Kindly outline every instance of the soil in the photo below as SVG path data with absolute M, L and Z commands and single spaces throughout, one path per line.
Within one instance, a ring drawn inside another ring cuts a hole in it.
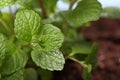
M 83 36 L 85 39 L 85 40 L 93 42 L 98 42 L 99 46 L 99 50 L 97 54 L 98 60 L 98 67 L 94 70 L 92 72 L 91 76 L 91 80 L 120 80 L 120 20 L 114 19 L 101 18 L 97 21 L 93 22 L 92 23 L 91 27 L 86 27 L 82 28 Z M 83 69 L 81 65 L 71 60 L 67 60 L 64 68 L 63 71 L 55 71 L 54 74 L 53 80 L 83 80 L 82 77 L 82 73 Z

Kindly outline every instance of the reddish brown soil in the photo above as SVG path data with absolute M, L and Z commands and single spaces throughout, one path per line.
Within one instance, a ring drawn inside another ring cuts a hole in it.
M 91 80 L 120 80 L 120 20 L 110 19 L 102 18 L 95 22 L 92 22 L 92 26 L 91 27 L 87 27 L 82 29 L 84 38 L 88 41 L 97 42 L 98 42 L 98 43 L 100 47 L 97 55 L 98 57 L 98 67 L 94 70 L 92 72 L 91 76 Z M 69 60 L 67 60 L 65 65 L 65 69 L 64 67 L 63 71 L 58 72 L 54 72 L 54 79 L 52 80 L 82 80 L 81 75 L 83 74 L 81 73 L 83 68 L 77 63 L 73 61 Z

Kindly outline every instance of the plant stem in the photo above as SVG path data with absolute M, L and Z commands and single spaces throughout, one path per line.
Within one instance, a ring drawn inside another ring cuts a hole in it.
M 73 5 L 79 0 L 75 0 L 70 4 L 69 9 L 70 11 L 73 7 Z
M 0 18 L 0 22 L 6 30 L 7 31 L 11 34 L 12 34 L 12 32 L 4 21 Z
M 43 0 L 39 0 L 41 9 L 42 11 L 43 16 L 46 18 L 48 17 L 46 10 L 44 5 Z
M 9 7 L 9 11 L 11 15 L 11 19 L 13 20 L 14 19 L 13 15 L 12 11 L 13 13 L 11 6 Z

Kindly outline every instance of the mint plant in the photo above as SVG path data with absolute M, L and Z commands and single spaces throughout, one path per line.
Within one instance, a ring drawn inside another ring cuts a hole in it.
M 47 70 L 52 71 L 57 70 L 61 71 L 64 67 L 65 61 L 65 59 L 69 58 L 74 60 L 78 62 L 84 67 L 83 78 L 87 80 L 89 79 L 91 70 L 95 68 L 97 62 L 96 61 L 96 55 L 98 48 L 98 46 L 95 42 L 91 48 L 91 43 L 88 43 L 80 38 L 78 37 L 80 33 L 76 32 L 77 28 L 87 23 L 87 22 L 97 20 L 100 16 L 100 14 L 102 10 L 100 3 L 96 0 L 81 0 L 83 1 L 75 0 L 70 0 L 64 1 L 70 4 L 69 10 L 57 12 L 56 7 L 58 0 L 27 0 L 29 1 L 21 0 L 1 0 L 0 3 L 0 8 L 9 7 L 10 10 L 10 6 L 14 4 L 18 4 L 19 6 L 18 10 L 16 11 L 15 15 L 11 13 L 7 14 L 3 12 L 1 12 L 0 19 L 0 80 L 34 80 L 32 79 L 37 80 L 37 74 L 41 73 L 42 72 L 46 73 L 47 72 L 51 74 L 53 74 L 47 71 L 41 70 L 41 68 Z M 45 76 L 42 73 L 42 80 L 46 80 Z M 72 8 L 74 4 L 78 5 L 74 8 Z M 30 75 L 34 76 L 31 78 L 26 78 L 30 76 Z M 46 78 L 50 80 L 49 77 Z

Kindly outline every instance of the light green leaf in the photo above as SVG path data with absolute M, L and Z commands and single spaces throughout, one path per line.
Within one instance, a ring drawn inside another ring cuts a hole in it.
M 67 21 L 68 21 L 70 25 L 78 27 L 79 26 L 90 21 L 92 21 L 97 20 L 100 16 L 100 14 L 102 10 L 100 3 L 96 0 L 84 0 L 80 1 L 77 5 L 77 7 L 73 10 L 71 10 L 67 12 L 63 13 L 63 15 Z
M 2 64 L 2 62 L 5 57 L 6 48 L 5 44 L 5 40 L 4 36 L 0 33 L 0 67 Z
M 17 1 L 15 0 L 0 0 L 0 8 L 1 8 L 12 5 L 13 4 Z
M 31 5 L 31 1 L 33 0 L 17 0 L 16 3 L 23 7 L 29 7 Z
M 7 76 L 3 79 L 1 80 L 24 80 L 23 75 L 23 70 L 20 70 L 16 72 L 11 75 Z
M 32 40 L 32 36 L 38 33 L 40 27 L 40 23 L 41 19 L 39 15 L 35 12 L 32 10 L 21 10 L 17 12 L 15 20 L 15 30 L 14 28 L 16 35 L 16 36 L 18 39 L 19 40 L 23 43 L 26 44 L 30 44 L 31 40 Z
M 47 24 L 43 26 L 41 36 L 37 37 L 34 38 L 32 42 L 33 47 L 36 49 L 42 50 L 45 51 L 52 51 L 57 49 L 61 47 L 64 40 L 64 37 L 60 29 L 50 24 Z
M 12 48 L 9 46 L 7 46 L 7 54 L 4 60 L 3 59 L 3 63 L 0 69 L 2 75 L 5 75 L 3 74 L 7 75 L 11 74 L 20 69 L 24 67 L 28 59 L 26 52 L 25 54 L 21 49 L 15 48 L 13 51 L 14 46 L 13 48 L 14 44 L 11 43 L 13 42 L 9 43 L 8 44 L 8 45 L 11 44 Z
M 38 66 L 39 66 L 44 69 L 47 69 L 51 71 L 56 70 L 62 70 L 64 66 L 65 61 L 63 56 L 61 52 L 57 50 L 56 51 L 52 51 L 48 52 L 35 50 L 33 51 L 32 51 L 31 55 L 33 60 L 37 65 Z
M 31 68 L 28 68 L 24 70 L 24 80 L 38 80 L 38 76 L 36 75 L 38 75 L 35 69 Z
M 84 80 L 90 80 L 90 76 L 92 68 L 93 67 L 89 64 L 88 66 L 87 64 L 85 68 L 84 66 L 83 76 Z

